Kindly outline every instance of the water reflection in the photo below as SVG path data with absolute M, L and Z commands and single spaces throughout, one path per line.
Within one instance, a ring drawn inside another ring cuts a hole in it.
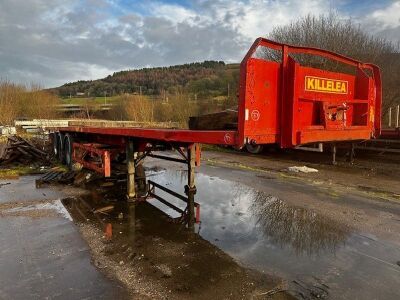
M 199 173 L 196 175 L 198 192 L 195 201 L 201 204 L 201 219 L 202 223 L 200 233 L 203 237 L 212 241 L 218 241 L 218 246 L 231 248 L 234 252 L 232 245 L 243 246 L 248 243 L 257 243 L 257 247 L 268 247 L 268 245 L 274 245 L 281 248 L 285 248 L 298 255 L 318 255 L 325 252 L 335 253 L 337 249 L 343 246 L 351 232 L 350 228 L 334 220 L 302 207 L 293 206 L 275 196 L 264 193 L 239 183 Z M 180 193 L 187 179 L 187 173 L 182 170 L 174 171 L 168 170 L 164 173 L 160 174 L 154 180 Z M 174 212 L 154 203 L 159 208 L 174 216 Z M 183 203 L 175 202 L 165 194 L 161 194 L 179 207 Z M 255 245 L 247 244 L 250 248 Z
M 291 206 L 274 196 L 257 191 L 252 191 L 250 196 L 252 200 L 249 210 L 255 219 L 257 228 L 273 243 L 282 247 L 288 245 L 298 254 L 316 254 L 327 251 L 335 252 L 339 246 L 343 246 L 350 233 L 350 229 L 344 225 L 310 210 L 300 207 Z

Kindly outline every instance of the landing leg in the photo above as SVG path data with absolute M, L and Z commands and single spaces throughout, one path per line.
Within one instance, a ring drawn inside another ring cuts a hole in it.
M 193 231 L 194 230 L 195 218 L 195 210 L 194 197 L 196 193 L 195 178 L 195 162 L 196 160 L 195 145 L 193 144 L 188 147 L 187 153 L 188 163 L 188 183 L 185 187 L 185 192 L 188 198 L 187 208 L 188 218 L 188 226 L 189 230 Z
M 335 165 L 337 164 L 336 159 L 336 155 L 337 149 L 336 144 L 333 144 L 332 147 L 332 164 Z
M 134 144 L 132 140 L 130 139 L 129 138 L 126 147 L 126 152 L 127 172 L 127 196 L 128 200 L 132 200 L 136 195 L 135 186 L 135 171 L 134 150 Z

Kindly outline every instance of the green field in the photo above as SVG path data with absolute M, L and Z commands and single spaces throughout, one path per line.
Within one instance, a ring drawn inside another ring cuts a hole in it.
M 100 97 L 95 97 L 97 98 L 92 97 L 88 98 L 89 97 L 79 97 L 65 98 L 61 98 L 61 100 L 63 104 L 70 104 L 83 105 L 89 103 L 97 104 L 101 104 L 108 103 L 106 104 L 114 103 L 118 100 L 119 96 L 114 96 L 110 97 Z

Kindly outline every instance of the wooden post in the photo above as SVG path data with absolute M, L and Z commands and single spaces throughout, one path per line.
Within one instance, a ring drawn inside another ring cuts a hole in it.
M 127 172 L 127 195 L 128 201 L 136 196 L 135 187 L 135 172 L 134 151 L 134 144 L 132 139 L 128 139 L 126 147 L 126 152 Z
M 194 230 L 195 218 L 195 214 L 194 197 L 196 193 L 195 178 L 195 169 L 196 157 L 195 144 L 190 144 L 192 145 L 188 146 L 187 152 L 188 162 L 188 183 L 186 187 L 185 188 L 185 192 L 188 197 L 187 209 L 188 215 L 188 226 L 189 230 L 193 231 Z

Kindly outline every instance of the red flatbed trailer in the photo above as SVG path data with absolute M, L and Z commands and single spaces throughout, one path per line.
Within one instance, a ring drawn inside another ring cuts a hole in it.
M 282 148 L 291 148 L 308 143 L 323 142 L 365 140 L 379 136 L 381 129 L 381 103 L 382 99 L 380 71 L 377 66 L 359 61 L 321 49 L 292 46 L 258 38 L 253 44 L 241 63 L 237 130 L 194 130 L 90 127 L 81 126 L 58 128 L 54 135 L 54 151 L 60 159 L 70 165 L 75 161 L 81 163 L 84 167 L 97 171 L 107 177 L 111 175 L 111 161 L 120 154 L 126 155 L 128 177 L 127 182 L 128 198 L 136 198 L 135 170 L 146 156 L 150 156 L 185 163 L 188 167 L 188 182 L 185 191 L 187 206 L 185 213 L 187 223 L 192 228 L 195 220 L 194 207 L 194 195 L 196 191 L 194 183 L 194 167 L 200 163 L 200 150 L 199 143 L 235 146 L 240 148 L 247 144 L 252 145 L 277 144 Z M 304 54 L 326 58 L 354 68 L 354 75 L 301 66 L 291 55 Z M 280 52 L 280 62 L 270 61 L 257 57 L 257 51 L 262 48 Z M 151 153 L 160 147 L 176 149 L 182 157 L 181 160 Z M 152 188 L 166 189 L 151 181 Z M 161 201 L 154 193 L 149 189 L 147 194 Z

